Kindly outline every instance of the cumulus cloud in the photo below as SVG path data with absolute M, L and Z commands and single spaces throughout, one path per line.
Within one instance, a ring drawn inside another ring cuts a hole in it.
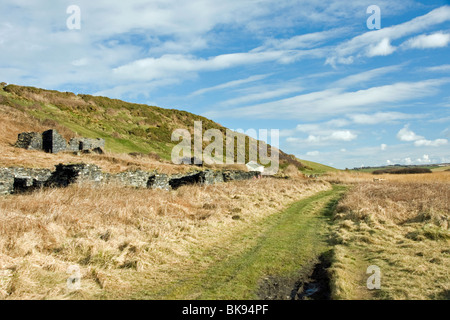
M 416 161 L 419 163 L 431 163 L 431 159 L 430 159 L 428 154 L 425 154 L 421 157 L 423 158 L 418 158 Z
M 448 140 L 446 139 L 426 140 L 423 136 L 418 135 L 412 131 L 410 130 L 408 125 L 404 127 L 398 132 L 397 137 L 399 140 L 409 142 L 414 142 L 415 147 L 437 147 L 445 145 L 448 143 Z
M 424 139 L 424 137 L 417 135 L 412 131 L 410 130 L 408 125 L 407 125 L 399 131 L 397 135 L 397 138 L 402 141 L 406 141 L 408 142 L 420 140 Z
M 333 142 L 337 142 L 339 141 L 344 142 L 348 142 L 356 139 L 358 135 L 354 133 L 349 130 L 340 130 L 329 133 L 329 134 L 316 135 L 310 134 L 306 140 L 306 142 L 312 143 Z
M 433 140 L 419 139 L 414 142 L 414 145 L 418 147 L 424 146 L 437 147 L 442 146 L 448 144 L 448 140 L 446 139 L 439 139 Z
M 373 46 L 371 46 L 367 52 L 367 56 L 369 57 L 380 56 L 386 56 L 391 54 L 397 49 L 390 44 L 390 40 L 388 38 L 384 38 L 377 44 Z
M 350 130 L 331 130 L 327 129 L 325 130 L 313 130 L 308 134 L 307 138 L 301 138 L 289 136 L 286 140 L 286 142 L 299 144 L 299 143 L 303 144 L 321 146 L 332 144 L 332 143 L 349 142 L 357 139 L 358 135 Z M 290 133 L 295 133 L 294 131 Z
M 403 44 L 405 47 L 410 48 L 424 49 L 429 48 L 438 48 L 447 46 L 450 42 L 450 34 L 447 34 L 440 32 L 429 35 L 420 35 L 411 39 L 410 39 Z

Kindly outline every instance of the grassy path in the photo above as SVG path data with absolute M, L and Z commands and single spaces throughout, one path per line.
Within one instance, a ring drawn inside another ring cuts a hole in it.
M 168 299 L 254 299 L 269 298 L 273 293 L 273 283 L 279 292 L 288 295 L 299 279 L 306 279 L 312 271 L 320 256 L 329 251 L 330 247 L 327 241 L 331 215 L 338 200 L 345 191 L 345 187 L 335 186 L 331 190 L 322 192 L 297 202 L 286 210 L 270 217 L 263 221 L 263 228 L 258 228 L 258 234 L 252 234 L 253 230 L 249 230 L 227 246 L 249 246 L 238 255 L 226 256 L 226 248 L 223 259 L 211 263 L 210 267 L 205 270 L 192 270 L 167 287 L 161 289 L 156 295 L 152 294 L 147 298 Z M 147 295 L 142 291 L 138 298 L 143 298 Z M 271 298 L 288 298 L 275 295 Z M 249 242 L 248 238 L 257 238 Z

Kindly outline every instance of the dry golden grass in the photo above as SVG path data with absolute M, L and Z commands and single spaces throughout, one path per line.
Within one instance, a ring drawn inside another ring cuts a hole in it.
M 50 121 L 39 121 L 18 110 L 5 106 L 0 106 L 0 110 L 2 117 L 0 120 L 0 153 L 2 156 L 0 159 L 0 166 L 6 167 L 13 166 L 17 166 L 53 169 L 56 164 L 63 163 L 75 163 L 84 162 L 98 165 L 106 172 L 116 173 L 130 169 L 157 170 L 162 173 L 170 174 L 189 171 L 190 167 L 185 165 L 175 166 L 170 163 L 166 163 L 158 161 L 149 157 L 136 157 L 126 154 L 118 154 L 107 152 L 103 155 L 91 154 L 85 154 L 78 156 L 70 152 L 54 154 L 50 154 L 39 151 L 27 150 L 14 147 L 14 144 L 17 140 L 17 135 L 21 132 L 31 132 L 29 131 L 41 132 L 55 127 L 66 139 L 73 137 L 73 133 L 66 129 Z
M 321 179 L 325 180 L 332 183 L 345 184 L 353 184 L 363 182 L 374 182 L 374 179 L 382 179 L 377 183 L 398 182 L 414 183 L 416 182 L 433 183 L 435 182 L 450 183 L 450 172 L 446 172 L 438 171 L 430 173 L 420 174 L 388 174 L 374 175 L 370 173 L 364 172 L 350 172 L 341 171 L 337 172 L 330 172 L 321 176 Z
M 335 260 L 332 268 L 334 297 L 341 299 L 369 299 L 373 298 L 390 299 L 450 299 L 450 232 L 449 228 L 450 212 L 450 186 L 447 173 L 435 173 L 423 175 L 388 176 L 389 181 L 356 183 L 338 206 L 336 216 L 336 231 L 334 237 L 337 244 L 335 251 Z M 381 269 L 382 275 L 381 290 L 370 291 L 365 287 L 368 276 L 364 273 L 369 265 L 378 265 Z
M 149 171 L 157 170 L 158 172 L 167 174 L 184 173 L 192 170 L 194 167 L 187 165 L 174 165 L 169 161 L 161 160 L 151 154 L 147 155 L 138 154 L 138 155 L 123 154 L 108 152 L 102 155 L 96 154 L 88 154 L 76 155 L 71 152 L 63 152 L 56 154 L 49 154 L 41 151 L 31 150 L 27 150 L 14 147 L 18 134 L 22 132 L 42 132 L 49 129 L 57 129 L 64 137 L 67 140 L 75 136 L 75 133 L 51 120 L 40 121 L 19 110 L 4 105 L 0 105 L 0 112 L 3 116 L 0 120 L 0 153 L 2 156 L 0 159 L 0 167 L 5 167 L 20 166 L 30 168 L 43 168 L 54 169 L 54 166 L 60 163 L 78 163 L 83 162 L 98 165 L 104 172 L 116 173 L 131 169 L 135 170 L 138 169 Z M 247 166 L 240 164 L 227 164 L 222 165 L 205 165 L 205 168 L 217 170 L 235 170 L 248 171 Z
M 0 159 L 0 167 L 20 166 L 34 168 L 44 168 L 53 169 L 56 164 L 63 163 L 77 163 L 81 162 L 95 164 L 102 168 L 104 172 L 116 173 L 131 169 L 138 169 L 150 171 L 157 170 L 161 173 L 171 174 L 178 173 L 183 173 L 192 170 L 193 167 L 188 165 L 174 165 L 168 161 L 161 161 L 150 155 L 133 156 L 128 154 L 120 154 L 108 152 L 102 155 L 94 154 L 89 154 L 75 155 L 71 152 L 64 152 L 56 154 L 50 154 L 40 151 L 22 149 L 14 147 L 18 134 L 22 132 L 42 132 L 49 129 L 56 129 L 68 140 L 76 135 L 73 132 L 51 120 L 40 121 L 19 110 L 6 106 L 0 105 L 0 112 L 3 116 L 0 120 L 0 153 L 2 156 Z M 247 171 L 246 165 L 215 165 L 207 166 L 207 168 L 217 169 L 240 170 Z
M 0 293 L 6 299 L 77 298 L 91 298 L 106 295 L 116 297 L 133 293 L 133 279 L 139 278 L 150 285 L 159 286 L 170 281 L 185 268 L 192 268 L 195 261 L 204 261 L 194 266 L 199 268 L 213 261 L 207 256 L 201 256 L 216 246 L 227 246 L 228 240 L 296 200 L 330 188 L 329 183 L 295 180 L 267 179 L 225 183 L 211 186 L 186 186 L 171 192 L 156 190 L 121 188 L 112 185 L 99 188 L 88 185 L 76 185 L 63 189 L 48 189 L 29 194 L 13 195 L 0 198 Z M 80 265 L 82 272 L 82 289 L 74 296 L 66 291 L 67 268 L 74 264 Z

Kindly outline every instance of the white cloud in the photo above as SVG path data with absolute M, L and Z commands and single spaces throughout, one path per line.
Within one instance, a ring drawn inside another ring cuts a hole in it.
M 383 152 L 384 151 L 387 149 L 387 145 L 385 144 L 381 144 L 380 148 Z
M 190 95 L 200 95 L 208 92 L 229 88 L 234 87 L 253 82 L 265 79 L 270 75 L 268 74 L 262 75 L 254 75 L 244 79 L 235 80 L 211 87 L 201 89 L 194 92 Z
M 368 50 L 366 55 L 369 57 L 380 56 L 386 56 L 391 54 L 397 49 L 390 44 L 390 40 L 387 38 L 382 39 L 378 44 L 374 45 L 371 46 Z
M 419 139 L 414 142 L 414 145 L 418 147 L 424 146 L 437 147 L 449 144 L 447 139 L 439 139 L 433 140 Z
M 314 143 L 332 142 L 336 142 L 340 141 L 347 142 L 354 140 L 357 138 L 357 134 L 354 133 L 349 130 L 339 130 L 327 134 L 317 135 L 309 135 L 307 139 L 306 138 L 306 142 L 316 144 Z
M 450 128 L 447 128 L 442 131 L 442 135 L 446 136 L 450 138 Z M 448 117 L 447 120 L 448 121 L 450 122 L 450 117 Z
M 262 90 L 256 93 L 249 94 L 240 96 L 236 98 L 229 99 L 224 101 L 219 104 L 221 106 L 228 106 L 257 101 L 265 100 L 278 97 L 285 96 L 292 93 L 297 93 L 304 90 L 303 88 L 296 86 L 289 86 L 271 90 Z
M 113 74 L 123 79 L 145 81 L 175 77 L 181 77 L 188 73 L 195 73 L 203 71 L 215 71 L 227 69 L 240 66 L 269 62 L 285 63 L 297 58 L 299 53 L 288 51 L 266 51 L 264 52 L 247 52 L 224 54 L 207 58 L 199 58 L 191 55 L 175 54 L 166 54 L 158 58 L 148 57 L 150 58 L 139 59 L 113 69 Z
M 318 151 L 309 151 L 311 152 L 307 152 L 306 155 L 309 156 L 317 156 L 321 153 Z
M 340 87 L 346 87 L 354 85 L 360 85 L 365 82 L 372 81 L 377 78 L 390 73 L 399 71 L 401 69 L 401 65 L 393 65 L 395 66 L 390 66 L 378 68 L 351 75 L 337 81 L 332 85 Z
M 90 92 L 112 92 L 115 98 L 118 91 L 146 94 L 144 82 L 156 80 L 167 83 L 183 81 L 201 71 L 216 70 L 264 61 L 291 62 L 306 56 L 325 55 L 318 50 L 305 52 L 287 50 L 266 50 L 262 52 L 247 52 L 218 56 L 207 59 L 192 55 L 196 50 L 211 48 L 211 43 L 220 46 L 227 42 L 213 30 L 218 26 L 226 32 L 225 40 L 231 32 L 250 32 L 254 35 L 267 28 L 290 28 L 281 24 L 276 26 L 267 22 L 276 13 L 288 17 L 297 18 L 290 8 L 298 5 L 288 1 L 274 3 L 269 0 L 248 1 L 242 0 L 213 1 L 201 0 L 138 0 L 131 2 L 122 2 L 78 0 L 76 4 L 81 8 L 81 30 L 67 30 L 65 23 L 67 2 L 52 3 L 40 0 L 33 1 L 13 0 L 3 4 L 2 11 L 8 13 L 0 23 L 0 58 L 6 65 L 0 64 L 3 81 L 54 89 L 76 85 L 85 87 Z M 325 40 L 337 32 L 329 30 L 320 35 L 304 35 L 302 42 L 314 43 L 316 36 Z M 35 62 L 39 55 L 39 63 Z
M 448 144 L 448 140 L 446 139 L 427 140 L 422 136 L 417 135 L 417 134 L 410 130 L 408 125 L 404 127 L 398 132 L 397 137 L 399 140 L 409 142 L 414 142 L 415 147 L 437 147 Z
M 397 138 L 402 141 L 406 141 L 408 142 L 420 140 L 424 138 L 424 137 L 417 135 L 412 131 L 410 130 L 408 125 L 407 125 L 399 131 L 397 135 Z
M 405 47 L 410 48 L 424 49 L 429 48 L 438 48 L 447 46 L 450 42 L 450 34 L 445 34 L 440 32 L 429 35 L 420 35 L 411 39 L 410 39 L 403 44 Z
M 355 140 L 358 136 L 357 134 L 349 130 L 332 130 L 328 129 L 322 130 L 313 130 L 308 134 L 307 138 L 289 137 L 286 140 L 286 142 L 291 143 L 307 145 L 313 145 L 317 146 L 322 145 L 320 146 L 328 145 L 334 143 L 345 142 L 349 142 Z M 291 131 L 290 133 L 296 133 Z
M 412 162 L 411 158 L 408 157 L 404 159 L 405 164 L 408 165 L 412 164 Z
M 391 49 L 387 42 L 404 37 L 418 32 L 422 32 L 428 28 L 445 22 L 450 20 L 450 6 L 443 6 L 423 15 L 415 18 L 409 21 L 400 24 L 374 31 L 369 31 L 361 35 L 355 37 L 338 45 L 331 56 L 327 58 L 326 63 L 334 66 L 337 64 L 346 64 L 353 63 L 355 56 L 358 57 L 375 53 L 388 53 Z M 380 48 L 374 52 L 365 48 L 380 45 Z M 383 39 L 389 39 L 387 41 Z
M 439 86 L 449 81 L 442 79 L 431 79 L 417 82 L 402 82 L 351 92 L 345 92 L 341 89 L 328 89 L 321 91 L 309 93 L 275 101 L 239 108 L 229 110 L 211 111 L 205 113 L 205 116 L 214 117 L 235 117 L 250 116 L 262 118 L 274 118 L 285 119 L 300 118 L 306 120 L 317 119 L 326 116 L 338 115 L 345 113 L 357 112 L 362 107 L 368 110 L 371 106 L 410 100 L 417 98 L 435 94 Z
M 351 114 L 347 116 L 355 123 L 358 124 L 362 124 L 375 125 L 375 124 L 391 122 L 398 120 L 410 119 L 413 118 L 422 116 L 420 115 L 414 115 L 397 112 L 380 112 L 373 114 Z
M 324 43 L 327 40 L 338 37 L 340 35 L 349 31 L 349 28 L 338 28 L 329 30 L 299 35 L 286 39 L 270 39 L 265 42 L 263 46 L 256 48 L 255 51 L 259 51 L 271 49 L 282 50 L 305 49 L 309 49 L 317 46 Z
M 428 67 L 424 69 L 427 71 L 434 72 L 445 72 L 450 71 L 450 64 L 446 64 L 437 66 L 432 67 Z
M 357 135 L 353 133 L 349 130 L 343 130 L 341 131 L 336 131 L 332 133 L 329 137 L 329 140 L 338 141 L 351 141 L 357 138 Z
M 418 158 L 416 161 L 419 163 L 431 163 L 431 158 L 430 160 L 429 155 L 425 154 L 424 154 L 422 158 Z

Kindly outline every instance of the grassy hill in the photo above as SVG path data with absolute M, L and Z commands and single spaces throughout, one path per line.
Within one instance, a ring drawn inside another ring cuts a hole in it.
M 341 171 L 337 169 L 329 166 L 314 162 L 305 160 L 300 160 L 303 165 L 304 163 L 305 167 L 306 168 L 302 168 L 301 171 L 307 174 L 320 174 L 328 172 L 336 172 Z
M 50 90 L 14 85 L 7 85 L 3 83 L 0 87 L 0 104 L 21 112 L 34 119 L 44 126 L 55 128 L 67 139 L 77 136 L 82 136 L 92 138 L 103 138 L 106 142 L 106 151 L 118 154 L 130 153 L 151 154 L 164 160 L 170 160 L 172 148 L 179 142 L 171 142 L 171 134 L 176 129 L 187 129 L 193 134 L 194 121 L 202 121 L 203 131 L 210 129 L 217 129 L 225 133 L 227 129 L 219 124 L 207 118 L 184 111 L 163 108 L 141 104 L 131 103 L 105 97 Z M 280 168 L 285 170 L 290 164 L 305 172 L 322 172 L 334 169 L 319 164 L 305 161 L 306 165 L 295 157 L 280 151 Z M 247 162 L 249 157 L 248 140 L 252 138 L 246 137 L 247 146 L 245 157 Z

